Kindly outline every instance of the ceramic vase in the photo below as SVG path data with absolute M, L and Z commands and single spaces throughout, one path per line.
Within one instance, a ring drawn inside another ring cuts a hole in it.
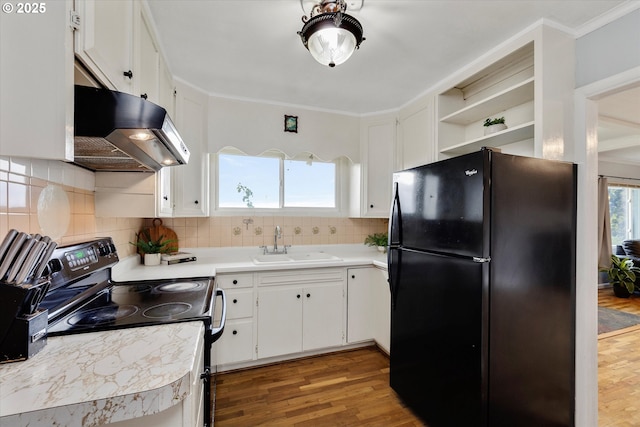
M 497 123 L 499 124 L 489 125 L 491 126 L 486 126 L 484 130 L 484 136 L 489 135 L 503 130 L 507 128 L 506 124 L 502 123 Z
M 144 255 L 144 265 L 147 266 L 156 266 L 160 264 L 161 258 L 161 253 L 157 253 L 151 254 L 148 253 Z

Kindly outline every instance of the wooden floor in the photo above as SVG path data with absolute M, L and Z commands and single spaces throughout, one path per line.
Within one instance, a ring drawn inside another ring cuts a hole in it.
M 598 427 L 635 427 L 640 426 L 640 327 L 635 326 L 624 330 L 612 332 L 599 336 L 598 345 L 598 383 L 599 387 L 598 416 Z M 627 299 L 614 297 L 611 288 L 599 290 L 599 305 L 606 307 L 640 315 L 640 296 L 634 295 Z
M 219 374 L 217 380 L 215 427 L 236 426 L 290 426 L 294 427 L 311 426 L 400 426 L 407 427 L 424 425 L 402 405 L 389 385 L 389 359 L 375 347 L 367 347 L 362 349 L 347 351 L 324 356 L 309 358 L 255 369 Z
M 310 358 L 259 368 L 220 374 L 217 378 L 217 392 L 215 416 L 215 427 L 239 426 L 419 426 L 423 425 L 399 400 L 388 384 L 388 358 L 375 347 L 366 348 Z M 602 335 L 598 341 L 599 427 L 623 427 L 640 426 L 640 328 L 634 327 L 623 331 Z M 640 315 L 640 296 L 635 295 L 628 299 L 613 297 L 611 289 L 599 290 L 599 305 Z

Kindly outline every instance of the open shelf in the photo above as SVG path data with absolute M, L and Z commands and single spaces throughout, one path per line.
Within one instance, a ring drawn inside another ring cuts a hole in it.
M 488 114 L 494 114 L 506 110 L 534 99 L 534 77 L 529 78 L 490 97 L 482 100 L 452 113 L 440 119 L 441 122 L 456 124 L 465 126 L 477 121 L 488 118 Z
M 483 147 L 497 147 L 533 138 L 534 136 L 534 122 L 532 121 L 520 125 L 505 129 L 505 130 L 476 139 L 463 142 L 440 150 L 441 154 L 458 155 L 465 154 L 480 150 Z

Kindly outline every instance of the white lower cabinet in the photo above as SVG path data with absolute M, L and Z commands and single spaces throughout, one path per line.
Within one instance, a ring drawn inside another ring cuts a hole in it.
M 258 359 L 344 345 L 344 283 L 342 270 L 318 271 L 288 273 L 279 275 L 271 273 L 260 275 L 258 291 Z M 260 284 L 266 284 L 261 288 Z
M 204 426 L 204 382 L 200 376 L 204 371 L 204 336 L 200 336 L 196 352 L 198 356 L 194 364 L 191 374 L 190 393 L 180 402 L 160 412 L 145 416 L 108 424 L 111 427 L 197 427 Z
M 216 276 L 217 285 L 225 290 L 227 302 L 227 318 L 224 332 L 220 338 L 214 345 L 216 365 L 225 365 L 253 360 L 255 352 L 254 335 L 254 313 L 255 301 L 253 283 L 253 274 L 228 274 Z
M 372 278 L 371 282 L 373 289 L 372 295 L 374 314 L 372 321 L 374 339 L 380 348 L 390 355 L 390 337 L 391 315 L 391 297 L 389 288 L 387 271 L 382 269 L 374 268 L 371 274 Z
M 348 318 L 347 339 L 348 343 L 356 343 L 373 339 L 385 352 L 390 353 L 390 294 L 387 279 L 386 271 L 373 267 L 366 268 L 356 268 L 348 270 L 347 285 L 348 289 L 347 298 L 347 307 Z
M 348 269 L 347 273 L 347 343 L 355 343 L 373 339 L 374 333 L 373 290 L 372 281 L 375 268 L 358 268 Z

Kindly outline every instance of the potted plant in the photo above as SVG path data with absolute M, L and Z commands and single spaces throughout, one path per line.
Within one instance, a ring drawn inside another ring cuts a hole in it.
M 635 287 L 636 273 L 640 273 L 640 268 L 634 266 L 633 261 L 627 258 L 621 258 L 615 255 L 611 255 L 611 266 L 608 268 L 601 269 L 601 271 L 606 271 L 609 279 L 609 283 L 613 286 L 614 293 L 617 297 L 628 298 L 634 291 Z
M 159 265 L 161 260 L 161 254 L 170 252 L 171 247 L 170 245 L 176 241 L 172 239 L 164 239 L 164 235 L 160 235 L 157 239 L 153 240 L 149 229 L 143 229 L 140 233 L 136 233 L 136 242 L 128 242 L 137 247 L 139 252 L 143 257 L 145 265 Z
M 379 252 L 385 252 L 388 244 L 388 238 L 387 233 L 376 233 L 367 236 L 364 243 L 369 246 L 373 246 L 377 247 Z
M 487 118 L 483 125 L 485 128 L 484 135 L 488 135 L 493 133 L 498 132 L 507 128 L 504 117 L 494 118 L 495 119 Z

